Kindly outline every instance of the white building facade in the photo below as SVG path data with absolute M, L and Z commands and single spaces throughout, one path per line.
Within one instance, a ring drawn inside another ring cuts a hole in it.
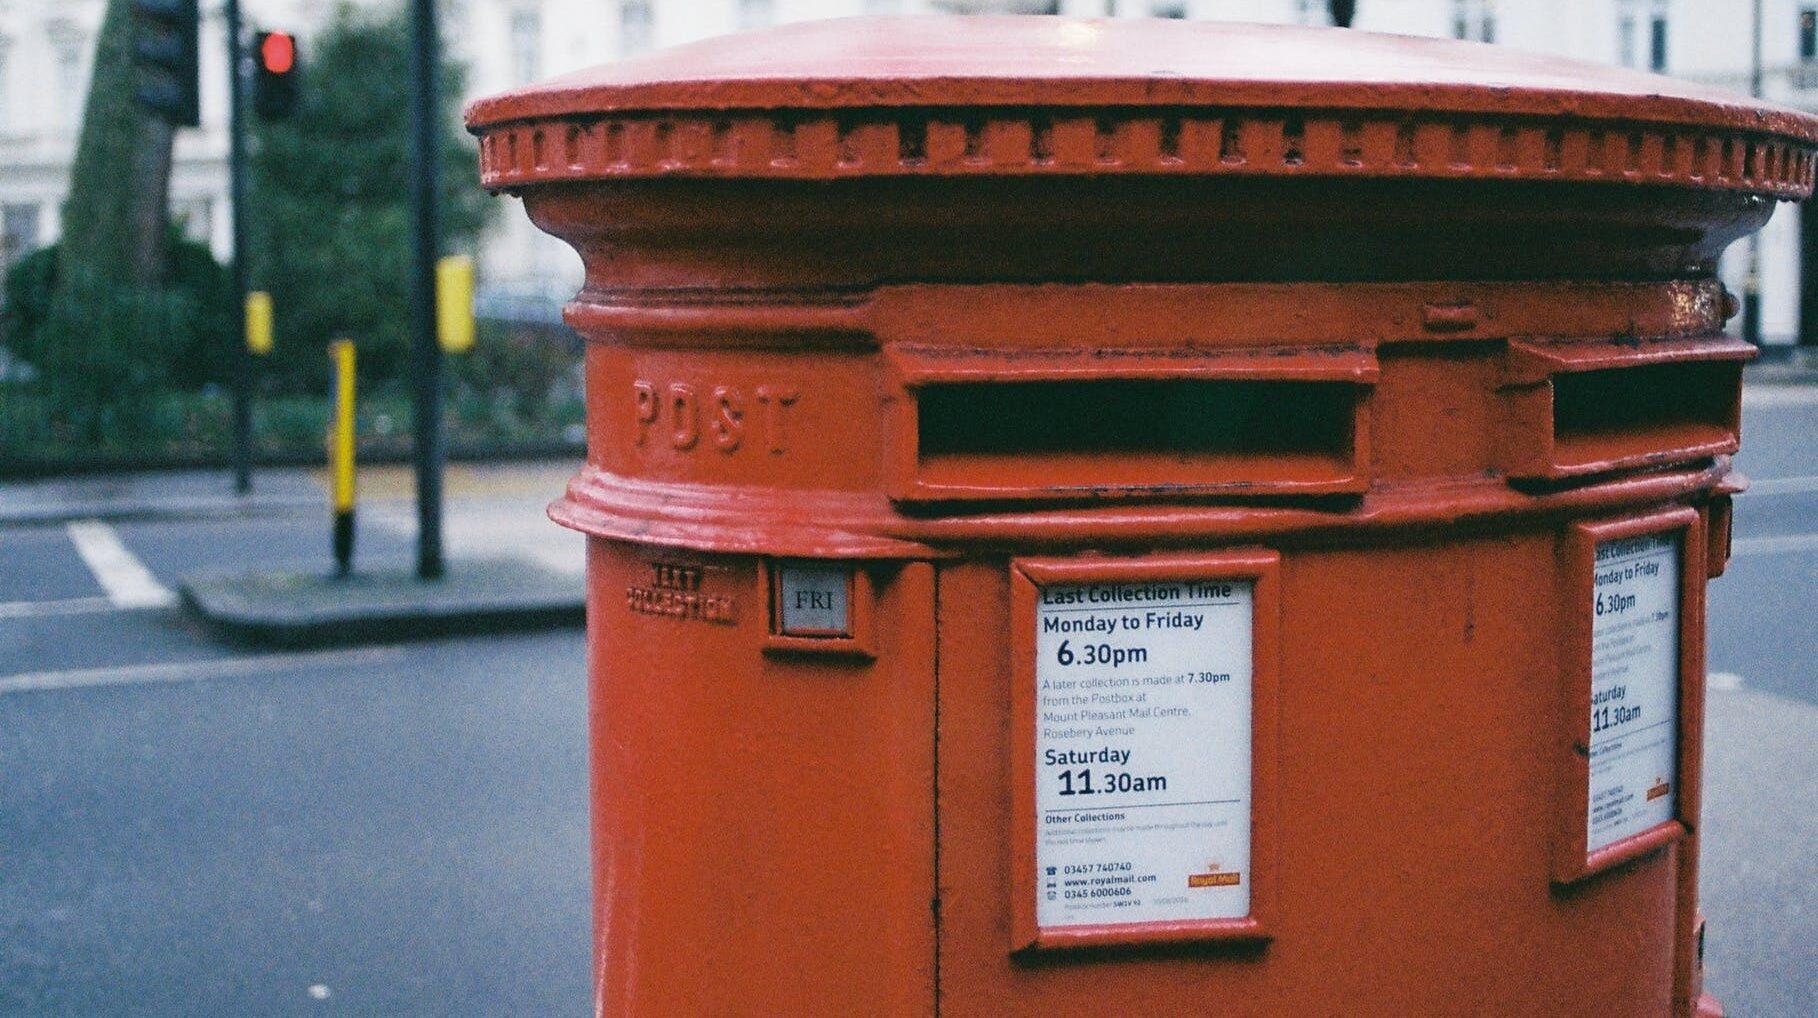
M 1159 17 L 1319 25 L 1327 23 L 1327 0 L 441 0 L 448 54 L 467 63 L 470 95 L 484 95 L 653 49 L 777 23 L 872 13 L 1016 13 L 1128 18 Z M 1357 0 L 1355 29 L 1486 41 L 1541 53 L 1650 70 L 1749 92 L 1752 66 L 1754 0 Z M 0 0 L 0 264 L 56 239 L 104 0 Z M 179 131 L 172 177 L 172 208 L 191 236 L 207 240 L 223 260 L 232 254 L 227 205 L 225 43 L 220 5 L 204 0 L 202 128 Z M 514 204 L 496 216 L 481 244 L 482 301 L 518 313 L 549 313 L 579 285 L 579 261 L 566 247 L 535 230 Z M 1768 343 L 1791 343 L 1804 329 L 1808 342 L 1818 342 L 1818 216 L 1784 205 L 1762 233 L 1759 258 L 1763 337 Z M 1760 0 L 1761 94 L 1784 104 L 1818 110 L 1818 0 Z M 332 16 L 332 4 L 307 0 L 242 0 L 247 29 L 281 29 L 299 32 L 304 73 L 309 69 L 309 36 Z M 1723 261 L 1722 274 L 1732 290 L 1743 293 L 1748 244 L 1737 244 Z

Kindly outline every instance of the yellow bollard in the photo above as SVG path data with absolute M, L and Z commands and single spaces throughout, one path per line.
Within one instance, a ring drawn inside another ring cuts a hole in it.
M 350 573 L 354 541 L 356 421 L 355 346 L 352 340 L 338 339 L 330 344 L 328 350 L 332 365 L 332 412 L 328 442 L 331 506 L 333 514 L 333 550 L 338 575 L 344 576 Z
M 273 306 L 270 293 L 262 291 L 251 291 L 245 295 L 245 343 L 250 353 L 256 356 L 267 356 L 273 348 Z
M 475 342 L 475 320 L 473 308 L 475 285 L 475 271 L 472 259 L 464 255 L 452 255 L 438 259 L 436 275 L 437 332 L 439 344 L 446 354 L 461 354 L 471 350 Z

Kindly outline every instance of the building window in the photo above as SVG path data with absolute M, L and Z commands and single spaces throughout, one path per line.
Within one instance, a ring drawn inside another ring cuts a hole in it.
M 1350 27 L 1355 17 L 1357 4 L 1355 0 L 1297 0 L 1296 17 L 1298 24 L 1310 26 L 1327 26 Z
M 1153 17 L 1167 19 L 1185 19 L 1187 15 L 1187 5 L 1183 2 L 1159 2 L 1151 4 L 1151 13 Z
M 469 22 L 471 11 L 467 0 L 441 0 L 439 14 L 449 35 L 459 35 L 464 37 L 473 34 Z
M 1462 40 L 1474 40 L 1489 43 L 1496 42 L 1496 23 L 1493 0 L 1453 0 L 1453 37 Z
M 173 217 L 180 225 L 185 239 L 200 244 L 211 244 L 213 232 L 213 202 L 211 198 L 204 197 L 178 202 L 173 210 Z
M 1617 8 L 1617 60 L 1624 67 L 1639 67 L 1641 59 L 1642 31 L 1646 31 L 1647 65 L 1651 71 L 1664 72 L 1667 66 L 1668 21 L 1667 16 L 1668 0 L 1619 0 Z
M 538 80 L 541 76 L 541 17 L 539 9 L 521 8 L 510 13 L 509 30 L 513 79 L 515 84 L 523 85 Z
M 83 104 L 86 94 L 86 83 L 83 79 L 83 56 L 84 40 L 80 31 L 67 21 L 60 20 L 49 23 L 46 30 L 53 52 L 61 127 L 73 136 L 80 131 Z
M 1802 61 L 1812 61 L 1818 58 L 1818 8 L 1807 7 L 1800 10 L 1798 40 L 1799 56 Z
M 739 29 L 754 29 L 770 26 L 774 21 L 775 13 L 773 0 L 739 0 L 738 17 Z
M 11 52 L 12 44 L 9 38 L 0 35 L 0 132 L 4 132 L 12 126 L 11 121 L 12 93 L 9 77 L 12 67 Z
M 1618 9 L 1617 36 L 1618 61 L 1621 66 L 1634 68 L 1637 64 L 1637 25 L 1635 13 L 1631 4 L 1622 4 Z
M 654 39 L 654 14 L 651 0 L 622 0 L 620 11 L 620 40 L 622 55 L 632 55 L 650 49 Z
M 0 207 L 0 274 L 10 270 L 18 261 L 38 247 L 40 243 L 40 210 L 37 204 L 8 204 Z
M 1667 68 L 1667 51 L 1668 29 L 1666 6 L 1664 0 L 1657 0 L 1653 3 L 1649 25 L 1649 68 L 1655 72 L 1664 72 Z
M 974 14 L 1059 15 L 1063 5 L 1059 0 L 926 0 L 918 6 L 945 13 Z M 1101 0 L 1085 10 L 1075 10 L 1081 14 L 1097 14 L 1102 2 L 1103 15 L 1113 17 L 1117 15 L 1118 0 Z M 1145 10 L 1152 0 L 1142 0 L 1142 2 L 1133 2 L 1130 6 Z

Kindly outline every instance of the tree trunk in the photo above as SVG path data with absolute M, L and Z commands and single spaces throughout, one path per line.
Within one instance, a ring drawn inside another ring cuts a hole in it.
M 78 285 L 110 286 L 155 285 L 165 280 L 172 136 L 171 127 L 146 113 L 136 100 L 136 74 L 132 56 L 133 21 L 128 0 L 109 0 L 96 47 L 92 76 L 64 214 L 60 277 Z
M 170 124 L 158 118 L 146 118 L 145 136 L 137 155 L 134 177 L 139 186 L 131 193 L 132 211 L 130 217 L 133 230 L 131 277 L 135 283 L 146 287 L 166 282 L 168 241 L 170 228 L 169 183 L 171 173 L 174 129 Z

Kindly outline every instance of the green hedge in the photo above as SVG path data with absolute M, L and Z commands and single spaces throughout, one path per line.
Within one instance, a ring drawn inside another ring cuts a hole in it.
M 149 467 L 224 462 L 231 452 L 232 404 L 231 394 L 219 388 L 159 395 L 129 423 L 103 418 L 98 440 L 73 429 L 54 412 L 54 397 L 22 383 L 0 383 L 0 473 L 44 472 L 140 462 Z M 471 454 L 579 447 L 584 407 L 579 397 L 556 395 L 524 413 L 514 398 L 459 387 L 444 404 L 448 446 Z M 322 458 L 330 405 L 326 396 L 264 396 L 254 401 L 255 456 L 267 462 L 313 461 Z M 408 457 L 412 440 L 412 409 L 408 393 L 392 390 L 364 395 L 357 408 L 360 455 L 374 460 Z

